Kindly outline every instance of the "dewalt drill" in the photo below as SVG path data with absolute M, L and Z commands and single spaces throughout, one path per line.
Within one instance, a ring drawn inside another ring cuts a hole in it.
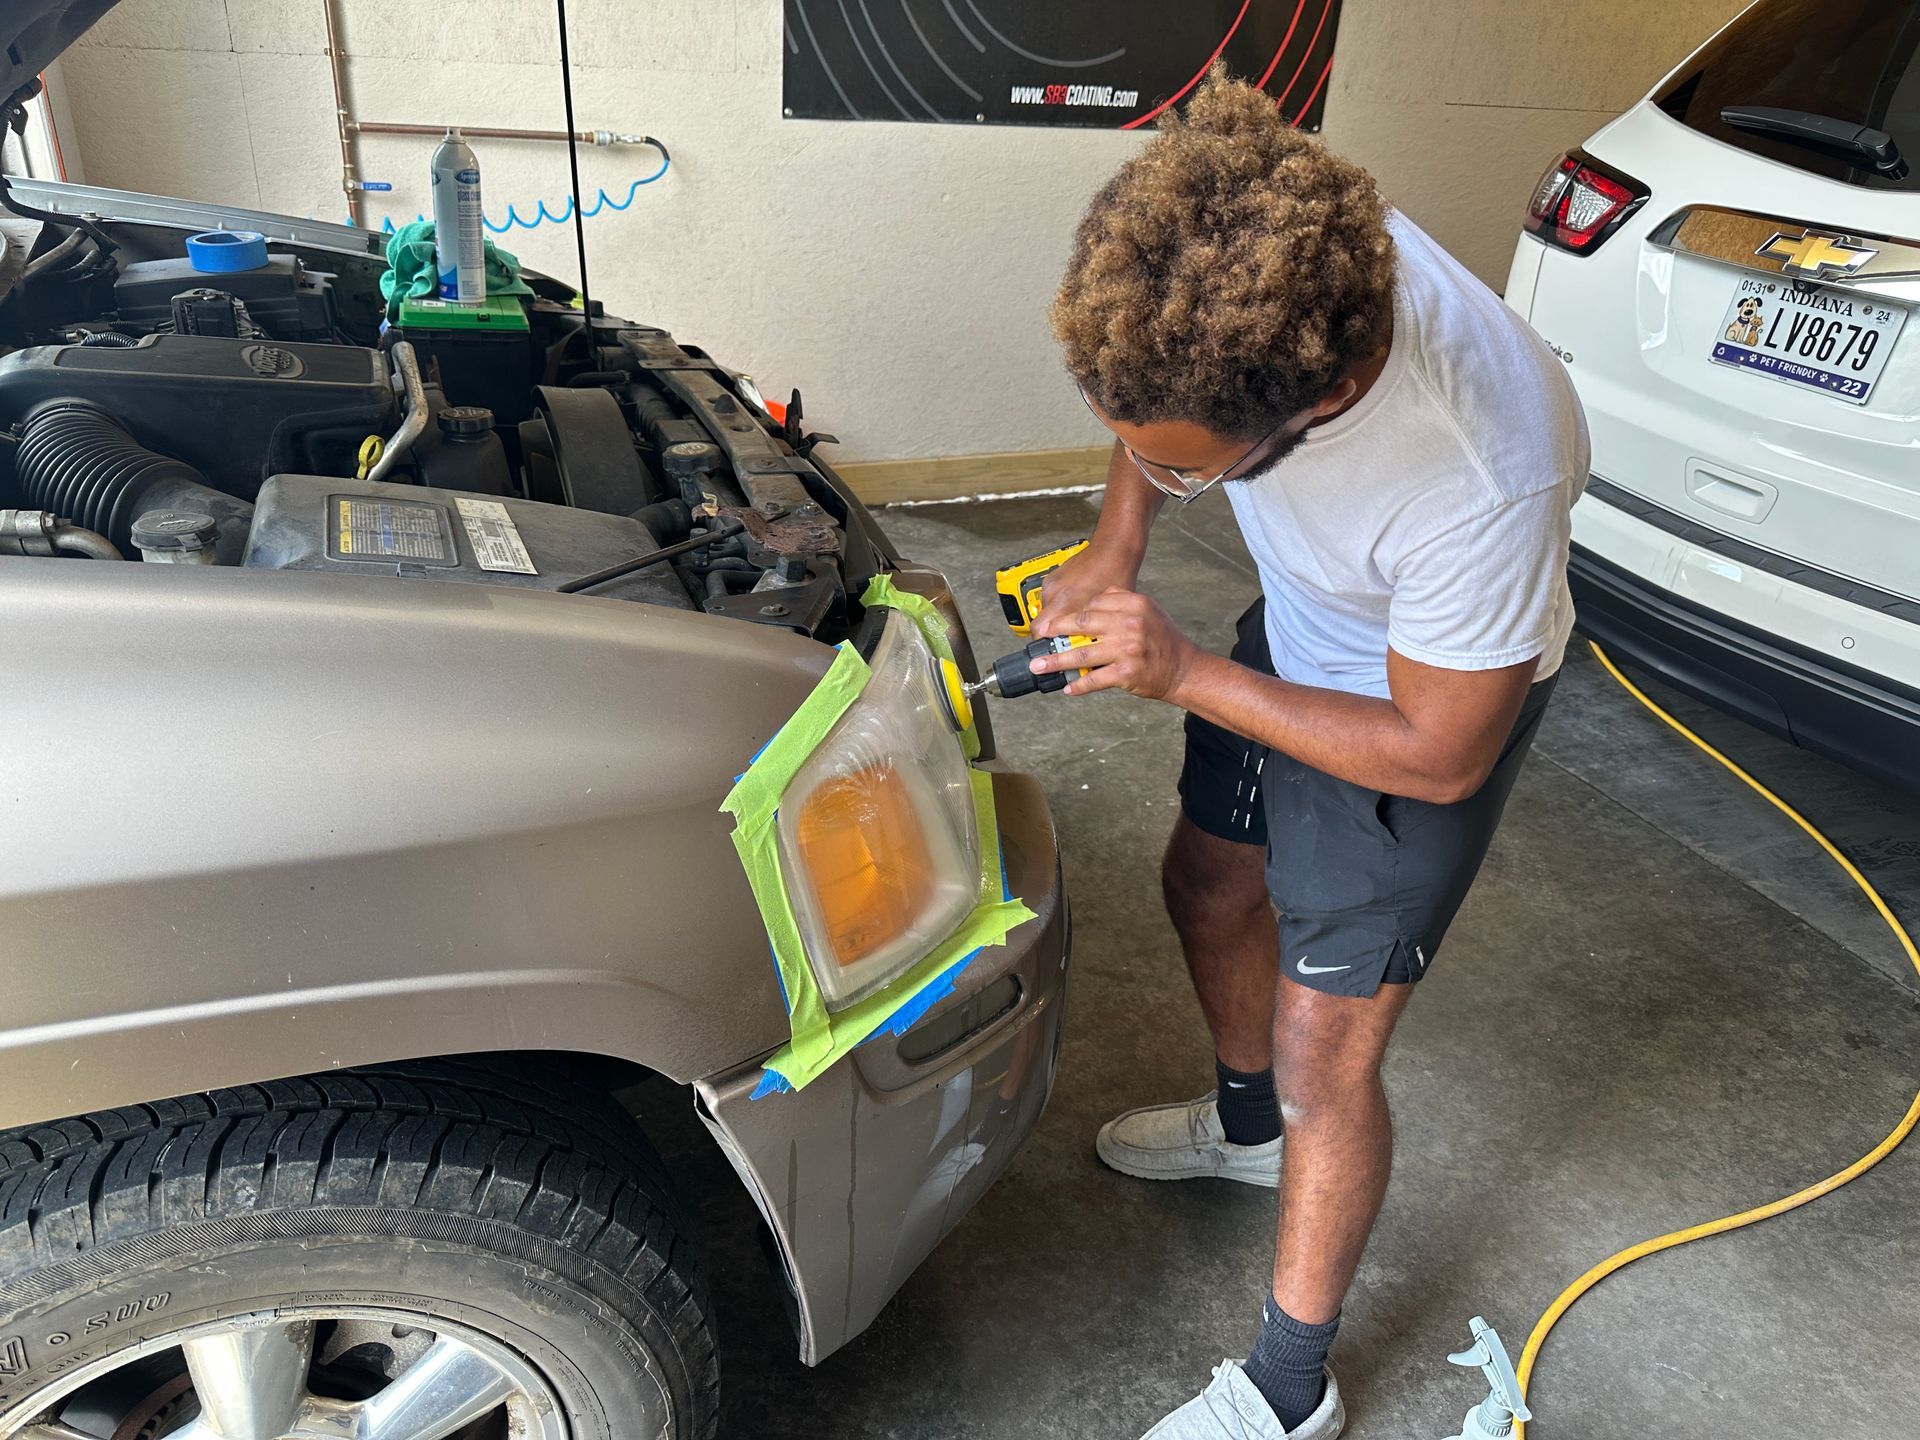
M 1043 583 L 1047 576 L 1086 549 L 1089 542 L 1084 539 L 1016 563 L 996 571 L 996 588 L 1008 625 L 1017 636 L 1028 636 L 1041 608 Z
M 1092 643 L 1093 637 L 1075 635 L 1031 639 L 1025 646 L 994 661 L 979 681 L 967 683 L 950 663 L 941 666 L 947 701 L 957 724 L 964 730 L 972 725 L 972 697 L 983 692 L 1005 699 L 1058 691 L 1086 671 L 1034 673 L 1029 666 L 1034 659 Z M 1016 635 L 1029 636 L 1042 604 L 1044 580 L 1050 573 L 1085 549 L 1088 542 L 1084 540 L 1023 560 L 996 572 L 996 589 L 1009 625 Z

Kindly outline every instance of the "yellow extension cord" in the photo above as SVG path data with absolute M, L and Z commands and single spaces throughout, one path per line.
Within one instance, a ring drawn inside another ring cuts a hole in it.
M 1901 1144 L 1920 1121 L 1920 1093 L 1916 1095 L 1902 1119 L 1873 1149 L 1844 1169 L 1801 1190 L 1767 1204 L 1676 1231 L 1632 1245 L 1594 1266 L 1565 1290 L 1551 1304 L 1531 1332 L 1516 1370 L 1523 1396 L 1545 1339 L 1569 1308 L 1600 1281 L 1639 1259 L 1695 1240 L 1749 1226 L 1802 1206 L 1843 1186 L 1875 1166 Z M 1621 672 L 1598 645 L 1589 646 L 1607 672 L 1654 715 L 1731 772 L 1806 832 L 1853 880 L 1891 930 L 1910 961 L 1920 972 L 1920 949 L 1875 888 L 1854 865 L 1818 828 L 1752 775 L 1657 704 Z M 1527 1427 L 1516 1421 L 1514 1435 L 1524 1440 Z

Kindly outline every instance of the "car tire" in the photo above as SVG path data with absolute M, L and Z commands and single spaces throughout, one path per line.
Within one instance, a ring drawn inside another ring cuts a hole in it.
M 435 1062 L 400 1064 L 240 1087 L 0 1132 L 0 1438 L 19 1434 L 35 1416 L 60 1415 L 119 1366 L 174 1367 L 176 1390 L 192 1382 L 181 1341 L 273 1323 L 299 1325 L 318 1366 L 324 1348 L 312 1339 L 392 1317 L 392 1335 L 459 1338 L 534 1377 L 511 1403 L 541 1408 L 546 1433 L 577 1440 L 708 1440 L 718 1432 L 718 1364 L 708 1295 L 660 1161 L 634 1125 L 607 1097 L 573 1081 L 562 1065 Z M 523 1416 L 502 1410 L 501 1433 L 521 1431 Z M 119 1415 L 100 1427 L 109 1436 L 139 1420 Z M 336 1383 L 316 1368 L 300 1382 L 305 1386 Z

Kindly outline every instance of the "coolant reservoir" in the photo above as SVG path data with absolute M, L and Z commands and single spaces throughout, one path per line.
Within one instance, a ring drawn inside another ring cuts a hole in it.
M 214 565 L 218 563 L 216 548 L 219 532 L 215 518 L 199 511 L 157 510 L 144 513 L 135 520 L 131 533 L 132 541 L 144 562 L 169 564 Z

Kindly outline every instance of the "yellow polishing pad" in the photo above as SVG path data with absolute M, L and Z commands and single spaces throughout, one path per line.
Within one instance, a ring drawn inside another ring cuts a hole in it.
M 971 699 L 967 692 L 966 684 L 957 666 L 952 660 L 942 658 L 937 660 L 937 664 L 950 719 L 957 730 L 963 732 L 972 728 L 974 721 Z

